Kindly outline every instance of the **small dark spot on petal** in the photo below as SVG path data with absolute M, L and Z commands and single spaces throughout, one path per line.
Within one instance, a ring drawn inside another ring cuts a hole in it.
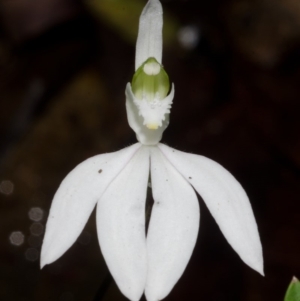
M 192 179 L 192 177 L 189 177 L 189 179 Z
M 159 203 L 161 202 L 156 202 L 157 205 L 161 204 Z
M 98 173 L 102 173 L 102 169 L 99 169 Z

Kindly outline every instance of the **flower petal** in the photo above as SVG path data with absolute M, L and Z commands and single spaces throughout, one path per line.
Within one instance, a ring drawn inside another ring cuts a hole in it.
M 112 180 L 115 178 L 142 145 L 138 143 L 117 152 L 99 155 L 90 158 L 80 164 L 71 171 L 62 182 L 54 197 L 50 211 L 46 227 L 46 231 L 41 252 L 41 267 L 56 260 L 66 252 L 73 244 L 83 229 L 96 203 Z
M 257 226 L 249 200 L 244 190 L 237 180 L 225 169 L 217 163 L 205 157 L 186 153 L 174 149 L 162 144 L 158 144 L 159 148 L 173 165 L 194 187 L 201 196 L 212 214 L 228 242 L 239 255 L 246 264 L 263 275 L 263 264 L 262 249 Z
M 154 201 L 147 238 L 148 266 L 147 280 L 145 293 L 148 301 L 155 301 L 160 300 L 167 296 L 171 290 L 183 273 L 190 258 L 196 242 L 199 226 L 199 221 L 200 217 L 197 197 L 192 187 L 167 160 L 157 147 L 151 147 L 151 178 Z
M 143 293 L 145 286 L 147 270 L 145 227 L 145 205 L 147 188 L 149 176 L 149 148 L 145 147 L 141 147 L 140 149 L 122 171 L 109 186 L 99 201 L 97 207 L 97 227 L 100 247 L 109 269 L 122 293 L 128 298 L 133 301 L 138 301 Z
M 161 64 L 162 60 L 162 40 L 163 14 L 162 7 L 160 1 L 156 0 L 149 0 L 144 8 L 140 17 L 139 26 L 138 39 L 137 37 L 136 49 L 135 70 L 137 70 L 148 58 L 153 57 Z
M 145 145 L 155 145 L 161 140 L 163 132 L 169 124 L 169 111 L 164 113 L 164 118 L 161 122 L 162 125 L 155 130 L 147 128 L 144 124 L 144 119 L 142 116 L 141 112 L 139 112 L 140 108 L 135 104 L 136 101 L 132 91 L 130 83 L 128 83 L 125 90 L 126 98 L 126 107 L 128 122 L 130 126 L 134 131 L 136 135 L 138 141 Z M 172 103 L 174 96 L 175 90 L 173 85 L 170 94 L 166 97 L 164 101 Z M 153 114 L 157 114 L 155 107 L 153 110 Z M 160 118 L 162 114 L 158 114 Z

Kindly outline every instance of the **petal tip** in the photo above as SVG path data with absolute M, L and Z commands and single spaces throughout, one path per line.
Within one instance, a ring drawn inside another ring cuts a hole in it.
M 43 269 L 45 265 L 49 264 L 48 263 L 45 259 L 45 257 L 43 256 L 41 256 L 40 261 L 40 269 Z
M 159 0 L 149 0 L 147 4 L 145 6 L 143 11 L 142 12 L 142 18 L 147 17 L 154 17 L 157 15 L 162 15 L 163 13 L 162 5 L 161 4 Z
M 256 270 L 256 271 L 264 277 L 265 277 L 264 268 L 262 263 Z
M 263 259 L 257 261 L 252 263 L 246 262 L 245 263 L 254 270 L 263 276 L 265 276 L 264 272 Z
M 131 285 L 122 286 L 122 285 L 117 284 L 119 288 L 123 295 L 131 301 L 139 301 L 141 298 L 144 292 L 144 287 L 145 287 L 144 283 L 143 285 L 136 283 L 131 283 Z
M 52 250 L 48 248 L 50 247 L 45 247 L 45 244 L 43 244 L 41 252 L 40 261 L 40 269 L 41 269 L 46 265 L 50 264 L 60 257 L 59 255 L 58 257 L 56 256 L 50 251 Z
M 40 262 L 40 263 L 40 269 L 44 269 L 42 268 L 47 264 Z
M 152 289 L 146 287 L 145 294 L 146 300 L 149 301 L 158 301 L 164 299 L 170 292 L 171 291 L 167 291 L 165 292 L 157 290 L 157 288 L 150 288 Z
M 123 293 L 129 300 L 134 301 L 139 301 L 141 298 L 143 294 L 143 292 L 131 292 L 127 294 L 123 292 Z

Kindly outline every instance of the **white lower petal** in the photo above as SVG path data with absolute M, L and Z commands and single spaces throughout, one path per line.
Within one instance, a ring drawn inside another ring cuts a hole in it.
M 146 254 L 145 221 L 145 206 L 146 196 L 149 174 L 149 150 L 146 146 L 141 148 L 118 176 L 109 186 L 98 203 L 97 208 L 97 227 L 100 246 L 102 252 L 109 269 L 119 288 L 126 297 L 133 301 L 138 301 L 143 293 L 145 285 L 147 269 Z
M 117 152 L 99 155 L 88 159 L 80 164 L 70 172 L 62 182 L 54 197 L 51 207 L 47 223 L 41 254 L 41 267 L 54 261 L 66 252 L 73 244 L 83 229 L 95 205 L 107 187 L 131 159 L 142 145 L 138 143 Z
M 244 262 L 263 275 L 263 264 L 262 249 L 257 226 L 249 200 L 244 190 L 237 180 L 225 169 L 217 163 L 205 157 L 186 153 L 173 149 L 162 144 L 158 144 L 159 148 L 173 165 L 193 186 L 203 199 L 227 240 Z
M 199 226 L 199 204 L 195 192 L 191 186 L 167 160 L 157 147 L 151 147 L 151 177 L 154 202 L 147 237 L 148 267 L 147 281 L 145 293 L 148 301 L 157 301 L 166 297 L 183 273 L 190 258 L 196 242 Z

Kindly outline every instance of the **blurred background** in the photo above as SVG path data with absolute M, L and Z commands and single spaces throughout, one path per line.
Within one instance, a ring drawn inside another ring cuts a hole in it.
M 0 234 L 0 299 L 4 301 L 94 301 L 125 300 L 110 277 L 98 245 L 94 212 L 77 242 L 64 256 L 41 271 L 39 267 L 40 250 L 46 221 L 53 195 L 66 174 L 79 163 L 89 157 L 100 153 L 116 151 L 135 142 L 135 135 L 127 124 L 124 91 L 134 72 L 135 43 L 139 15 L 146 1 L 142 0 L 1 0 L 0 7 Z M 191 300 L 272 301 L 282 300 L 286 289 L 293 275 L 300 277 L 300 104 L 300 2 L 295 0 L 162 0 L 165 15 L 163 63 L 176 89 L 170 124 L 164 135 L 163 142 L 181 150 L 204 155 L 220 163 L 239 180 L 249 195 L 257 221 L 263 246 L 266 276 L 262 277 L 245 265 L 227 243 L 201 199 L 201 227 L 196 247 L 186 272 L 165 301 Z

